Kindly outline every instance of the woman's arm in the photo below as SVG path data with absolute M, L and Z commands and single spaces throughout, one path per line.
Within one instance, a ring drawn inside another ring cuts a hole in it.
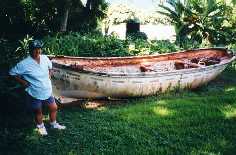
M 22 85 L 22 86 L 27 87 L 29 86 L 29 82 L 16 75 L 17 76 L 13 76 L 16 81 Z

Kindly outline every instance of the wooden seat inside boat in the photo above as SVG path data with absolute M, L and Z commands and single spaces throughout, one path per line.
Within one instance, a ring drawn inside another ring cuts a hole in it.
M 193 62 L 186 60 L 188 61 L 184 60 L 186 61 L 180 60 L 176 60 L 175 63 L 175 69 L 178 70 L 182 69 L 195 68 L 203 67 L 206 65 L 202 63 L 193 63 Z
M 175 70 L 175 62 L 173 61 L 159 61 L 161 62 L 149 63 L 151 62 L 147 63 L 141 63 L 139 68 L 141 72 L 163 72 Z

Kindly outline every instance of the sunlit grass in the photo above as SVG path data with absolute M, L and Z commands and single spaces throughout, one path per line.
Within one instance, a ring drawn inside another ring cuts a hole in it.
M 225 89 L 226 92 L 235 91 L 236 89 L 235 87 L 230 87 Z
M 228 106 L 224 108 L 223 112 L 226 118 L 236 118 L 236 107 Z
M 171 111 L 164 107 L 158 106 L 153 108 L 154 113 L 156 113 L 158 115 L 163 116 L 167 116 L 171 114 Z

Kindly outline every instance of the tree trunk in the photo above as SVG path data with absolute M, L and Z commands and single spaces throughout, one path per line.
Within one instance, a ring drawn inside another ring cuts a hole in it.
M 67 6 L 64 10 L 63 14 L 62 15 L 60 27 L 60 31 L 62 32 L 66 32 L 67 30 L 67 24 L 69 12 L 69 8 Z
M 91 8 L 91 6 L 92 0 L 87 0 L 86 7 L 87 10 L 90 10 Z

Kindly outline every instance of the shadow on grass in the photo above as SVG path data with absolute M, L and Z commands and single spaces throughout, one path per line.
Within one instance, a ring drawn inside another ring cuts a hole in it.
M 25 101 L 25 98 L 26 94 L 25 94 L 23 89 L 19 88 L 19 89 L 12 90 L 10 93 L 5 90 L 7 92 L 1 92 L 0 94 L 0 98 L 2 99 L 0 111 L 0 122 L 1 126 L 0 131 L 0 137 L 1 141 L 0 144 L 0 154 L 9 154 L 9 151 L 11 152 L 10 154 L 17 154 L 19 151 L 19 154 L 22 153 L 24 147 L 24 143 L 22 143 L 22 142 L 29 132 L 28 132 L 32 127 L 33 123 L 32 114 L 28 107 L 28 106 Z
M 210 90 L 215 89 L 219 89 L 219 90 L 223 88 L 232 86 L 236 86 L 236 78 L 234 78 L 236 75 L 236 68 L 233 67 L 235 66 L 228 66 L 223 73 L 219 75 L 216 79 L 210 82 L 206 85 L 202 87 L 200 87 L 196 90 L 202 91 L 203 91 L 203 92 L 207 90 L 208 87 Z

